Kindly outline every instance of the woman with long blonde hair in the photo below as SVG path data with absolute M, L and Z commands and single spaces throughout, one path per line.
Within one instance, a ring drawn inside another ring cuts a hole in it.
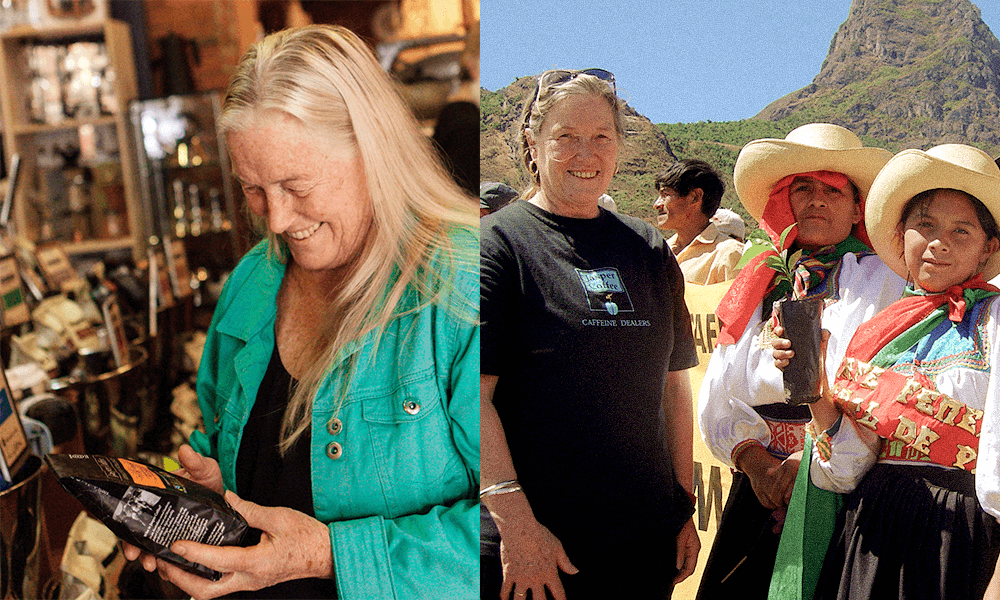
M 176 541 L 173 552 L 227 574 L 215 583 L 145 555 L 142 562 L 199 599 L 250 590 L 253 597 L 425 598 L 478 595 L 476 546 L 479 473 L 479 419 L 476 374 L 479 364 L 477 222 L 472 201 L 453 184 L 370 51 L 345 28 L 316 25 L 273 33 L 246 53 L 231 80 L 219 125 L 226 138 L 235 172 L 256 222 L 268 236 L 246 255 L 228 280 L 210 328 L 198 376 L 198 394 L 206 425 L 178 455 L 188 476 L 221 492 L 250 525 L 262 531 L 260 544 L 238 550 Z

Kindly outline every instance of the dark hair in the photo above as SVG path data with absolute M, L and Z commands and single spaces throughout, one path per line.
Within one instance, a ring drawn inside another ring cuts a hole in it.
M 916 210 L 925 210 L 939 191 L 955 191 L 969 200 L 976 213 L 979 222 L 986 235 L 987 240 L 995 238 L 1000 239 L 1000 230 L 994 217 L 988 208 L 976 197 L 964 191 L 948 188 L 935 188 L 917 194 L 904 205 L 897 227 L 901 229 L 912 213 Z
M 673 188 L 680 196 L 687 196 L 694 188 L 700 188 L 703 192 L 701 211 L 708 217 L 713 216 L 719 207 L 725 190 L 725 184 L 716 170 L 705 161 L 697 159 L 684 159 L 676 161 L 657 174 L 655 180 L 655 187 L 658 192 L 665 187 Z

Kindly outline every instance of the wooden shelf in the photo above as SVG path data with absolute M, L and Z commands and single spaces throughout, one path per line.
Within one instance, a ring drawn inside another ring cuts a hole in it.
M 109 208 L 121 214 L 123 229 L 129 232 L 128 236 L 110 240 L 97 238 L 66 244 L 68 253 L 98 252 L 131 247 L 136 257 L 144 256 L 148 228 L 140 197 L 139 185 L 134 165 L 136 151 L 128 116 L 129 103 L 138 97 L 136 74 L 128 24 L 111 19 L 97 23 L 39 28 L 23 25 L 0 33 L 0 109 L 4 131 L 8 133 L 5 149 L 8 164 L 14 152 L 21 155 L 22 171 L 11 218 L 20 232 L 37 231 L 37 213 L 29 209 L 30 199 L 37 196 L 31 186 L 39 179 L 40 169 L 37 159 L 39 149 L 75 143 L 81 145 L 80 130 L 88 125 L 102 131 L 100 142 L 104 152 L 98 151 L 99 158 L 112 158 L 112 162 L 100 162 L 112 165 L 114 179 L 119 182 L 119 206 Z M 28 62 L 29 49 L 35 44 L 67 45 L 80 41 L 104 43 L 109 65 L 115 73 L 112 91 L 117 109 L 116 114 L 67 119 L 57 123 L 38 123 L 31 120 L 29 111 L 31 85 L 33 74 Z M 85 155 L 80 164 L 88 164 Z
M 116 116 L 110 115 L 106 115 L 98 117 L 75 119 L 68 119 L 60 123 L 52 124 L 29 123 L 29 124 L 14 125 L 12 129 L 12 133 L 17 136 L 67 132 L 78 130 L 81 126 L 90 125 L 96 127 L 116 125 L 118 120 Z
M 31 25 L 18 25 L 0 33 L 0 40 L 21 40 L 47 42 L 76 41 L 90 37 L 95 38 L 103 38 L 106 33 L 106 23 L 114 21 L 110 21 L 103 23 L 93 23 L 81 25 L 60 25 L 42 28 L 37 28 Z
M 59 242 L 68 254 L 72 255 L 102 253 L 124 249 L 131 249 L 134 244 L 134 240 L 130 237 L 119 237 L 121 238 L 103 239 L 94 239 L 77 242 Z

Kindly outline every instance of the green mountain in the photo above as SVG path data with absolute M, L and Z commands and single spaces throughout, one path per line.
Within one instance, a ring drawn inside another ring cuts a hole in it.
M 675 158 L 698 157 L 716 166 L 728 184 L 722 205 L 740 212 L 751 227 L 756 225 L 741 207 L 732 186 L 733 167 L 740 149 L 750 140 L 768 137 L 782 138 L 794 127 L 811 122 L 831 122 L 847 127 L 859 135 L 866 145 L 884 147 L 894 152 L 907 148 L 928 148 L 941 143 L 958 142 L 976 146 L 996 157 L 1000 151 L 1000 43 L 982 20 L 978 8 L 969 0 L 853 0 L 848 17 L 833 36 L 826 60 L 810 85 L 776 100 L 753 118 L 739 121 L 655 125 L 629 108 L 629 135 L 621 167 L 609 191 L 623 212 L 653 221 L 651 182 L 657 170 Z M 504 181 L 518 189 L 526 188 L 527 174 L 520 160 L 519 124 L 524 97 L 533 93 L 535 77 L 525 77 L 494 93 L 482 89 L 480 151 L 482 180 Z

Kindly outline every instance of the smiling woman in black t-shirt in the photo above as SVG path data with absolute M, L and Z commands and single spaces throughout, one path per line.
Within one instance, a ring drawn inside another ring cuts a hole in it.
M 524 201 L 515 203 L 482 220 L 481 257 L 481 416 L 483 525 L 482 562 L 483 597 L 546 597 L 577 599 L 591 597 L 665 598 L 675 584 L 692 573 L 700 545 L 690 517 L 694 509 L 687 493 L 692 483 L 692 404 L 686 369 L 697 363 L 680 271 L 661 234 L 644 222 L 597 207 L 613 176 L 624 129 L 612 74 L 592 68 L 586 71 L 550 71 L 543 74 L 524 118 L 524 159 L 535 180 Z

